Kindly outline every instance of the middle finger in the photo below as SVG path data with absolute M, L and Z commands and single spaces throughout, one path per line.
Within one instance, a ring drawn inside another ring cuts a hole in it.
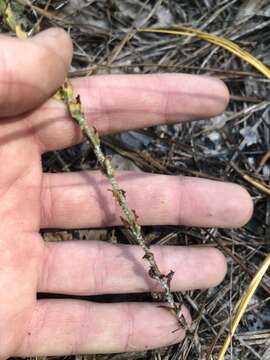
M 164 74 L 160 75 L 138 75 L 96 76 L 73 80 L 75 94 L 80 93 L 84 112 L 89 125 L 95 126 L 101 135 L 137 128 L 141 128 L 160 124 L 207 118 L 221 113 L 227 105 L 229 98 L 228 90 L 222 82 L 214 78 L 202 76 L 179 74 Z M 70 118 L 65 105 L 54 100 L 49 100 L 41 107 L 28 116 L 28 124 L 32 124 L 33 130 L 41 146 L 41 152 L 61 149 L 83 141 L 83 137 L 79 128 Z
M 250 197 L 246 190 L 239 186 L 234 184 L 189 177 L 160 175 L 122 171 L 115 173 L 121 188 L 125 190 L 128 203 L 131 209 L 135 209 L 139 217 L 139 224 L 144 225 L 175 225 L 184 224 L 190 226 L 217 227 L 227 227 L 232 228 L 241 226 L 248 221 L 252 213 L 253 205 Z M 41 228 L 80 228 L 113 226 L 122 224 L 120 219 L 121 211 L 112 194 L 108 180 L 98 171 L 58 174 L 43 174 L 41 201 L 42 210 L 41 223 Z
M 140 247 L 129 245 L 115 245 L 99 241 L 67 241 L 61 242 L 45 243 L 44 261 L 41 270 L 38 283 L 38 292 L 57 293 L 71 295 L 88 295 L 153 291 L 162 291 L 158 283 L 150 278 L 147 271 L 149 266 L 142 258 L 144 254 Z M 181 291 L 206 288 L 214 286 L 222 281 L 226 272 L 226 261 L 223 255 L 214 248 L 202 248 L 171 246 L 152 246 L 150 250 L 154 253 L 158 266 L 165 275 L 172 269 L 175 273 L 171 285 L 172 291 Z

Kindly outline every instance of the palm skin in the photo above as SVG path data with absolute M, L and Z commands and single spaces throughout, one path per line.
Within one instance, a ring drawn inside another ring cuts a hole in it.
M 42 174 L 41 154 L 49 150 L 66 147 L 82 140 L 80 133 L 76 127 L 68 118 L 63 105 L 48 99 L 63 82 L 71 59 L 72 49 L 70 41 L 64 32 L 54 29 L 37 36 L 32 40 L 19 40 L 1 36 L 0 40 L 3 51 L 0 57 L 1 70 L 0 105 L 0 279 L 0 358 L 4 359 L 10 356 L 57 355 L 84 353 L 116 352 L 158 347 L 179 341 L 184 337 L 184 331 L 172 332 L 176 326 L 175 318 L 168 312 L 151 304 L 99 304 L 70 300 L 37 300 L 37 293 L 41 291 L 77 295 L 147 291 L 156 289 L 156 284 L 148 279 L 145 265 L 136 270 L 133 262 L 143 263 L 141 249 L 93 242 L 45 243 L 39 233 L 40 229 L 47 227 L 71 228 L 120 224 L 119 213 L 107 192 L 102 201 L 96 196 L 96 185 L 103 193 L 109 186 L 98 173 L 54 175 Z M 184 84 L 185 78 L 166 76 L 131 81 L 123 77 L 99 77 L 89 86 L 89 80 L 77 80 L 74 84 L 80 92 L 92 122 L 101 133 L 111 132 L 161 123 L 166 119 L 171 122 L 213 115 L 222 111 L 226 104 L 228 95 L 223 84 L 210 79 L 190 78 L 191 83 L 202 81 L 212 89 L 202 91 L 202 100 L 196 100 L 196 86 L 180 101 L 178 93 L 183 85 L 173 91 L 171 99 L 166 95 L 178 80 Z M 181 179 L 173 177 L 119 173 L 119 181 L 128 192 L 129 202 L 138 210 L 142 224 L 172 224 L 185 223 L 190 225 L 235 227 L 244 224 L 251 215 L 252 205 L 248 194 L 238 186 L 205 181 L 198 179 Z M 171 268 L 177 272 L 171 286 L 175 290 L 181 290 L 214 286 L 224 278 L 226 266 L 223 256 L 215 249 L 160 248 L 156 247 L 154 251 L 163 271 L 168 272 Z M 181 202 L 185 210 L 178 214 L 175 208 L 175 198 L 182 188 Z M 98 97 L 102 94 L 110 93 L 110 85 L 115 91 L 115 102 L 108 98 L 108 103 Z M 177 111 L 178 101 L 193 109 L 190 114 L 182 114 Z M 163 85 L 164 90 L 157 94 L 152 82 Z M 145 210 L 144 201 L 153 203 L 152 211 Z M 138 195 L 138 188 L 147 187 L 146 194 Z M 156 110 L 162 104 L 162 110 L 150 113 L 154 101 Z M 134 103 L 133 85 L 139 103 Z M 216 200 L 206 203 L 210 193 Z M 149 331 L 145 325 L 150 322 L 152 326 Z M 190 322 L 188 312 L 184 309 L 185 315 Z
M 1 260 L 0 284 L 1 292 L 1 306 L 0 315 L 2 320 L 1 325 L 1 353 L 6 354 L 13 353 L 18 347 L 27 331 L 36 302 L 37 282 L 44 256 L 44 242 L 39 234 L 40 224 L 40 192 L 42 177 L 40 158 L 37 145 L 23 121 L 11 123 L 7 121 L 5 125 L 1 123 L 1 138 L 4 143 L 4 138 L 12 137 L 17 131 L 25 133 L 14 141 L 10 140 L 1 153 L 1 173 L 7 175 L 1 179 L 1 226 L 1 239 L 3 239 L 0 244 Z
M 30 98 L 35 89 L 30 87 L 28 82 L 22 80 L 9 87 L 10 95 L 2 96 L 1 108 L 4 115 L 1 120 L 0 153 L 1 160 L 0 171 L 2 175 L 0 181 L 0 199 L 1 205 L 0 212 L 1 222 L 0 227 L 1 231 L 0 252 L 1 265 L 0 278 L 1 299 L 0 314 L 2 320 L 0 327 L 0 357 L 4 358 L 16 353 L 24 340 L 26 334 L 30 334 L 30 323 L 36 304 L 37 285 L 44 260 L 44 242 L 39 233 L 41 220 L 41 197 L 42 169 L 40 151 L 40 146 L 31 126 L 28 122 L 28 115 L 18 115 L 16 114 L 32 108 L 31 101 L 17 100 L 23 97 L 26 89 L 26 99 Z M 17 40 L 1 36 L 2 45 L 7 47 L 6 53 L 1 54 L 1 65 L 5 64 L 7 59 L 11 59 L 18 41 L 20 45 L 20 50 L 27 49 L 27 45 Z M 2 70 L 1 75 L 1 95 L 8 90 L 3 89 L 12 72 L 10 64 L 10 70 L 5 66 L 1 66 Z M 34 96 L 33 103 L 34 107 L 46 97 L 46 93 L 41 87 L 39 96 Z M 60 72 L 60 78 L 65 76 L 66 67 Z M 26 79 L 31 69 L 24 75 Z M 37 53 L 33 50 L 33 54 L 37 57 Z

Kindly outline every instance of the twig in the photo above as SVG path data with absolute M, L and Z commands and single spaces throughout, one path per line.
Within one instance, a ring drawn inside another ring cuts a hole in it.
M 263 192 L 269 196 L 270 194 L 270 187 L 263 183 L 244 173 L 242 172 L 244 171 L 240 170 L 238 166 L 232 162 L 230 164 L 233 169 L 239 174 L 241 175 L 243 179 L 252 185 L 259 190 Z
M 103 172 L 110 182 L 112 187 L 112 192 L 114 197 L 123 211 L 125 218 L 120 217 L 123 223 L 129 230 L 136 241 L 142 248 L 144 252 L 143 259 L 147 260 L 149 264 L 149 276 L 159 282 L 160 285 L 164 291 L 164 296 L 169 306 L 174 312 L 180 325 L 185 328 L 188 327 L 185 319 L 181 311 L 181 304 L 176 303 L 170 289 L 170 284 L 174 273 L 172 270 L 166 275 L 160 271 L 154 256 L 153 252 L 150 251 L 150 246 L 147 245 L 144 238 L 141 227 L 138 223 L 138 217 L 135 211 L 129 209 L 126 199 L 126 192 L 122 189 L 120 187 L 114 175 L 114 170 L 110 158 L 103 153 L 99 136 L 95 128 L 88 126 L 84 115 L 81 106 L 80 96 L 74 97 L 72 86 L 70 81 L 66 80 L 64 84 L 58 92 L 57 97 L 66 103 L 73 120 L 77 122 L 81 130 L 86 138 L 92 146 L 95 154 Z

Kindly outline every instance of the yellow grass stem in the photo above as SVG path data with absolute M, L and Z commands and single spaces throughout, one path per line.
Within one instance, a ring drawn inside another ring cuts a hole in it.
M 242 298 L 240 303 L 236 310 L 235 315 L 232 321 L 229 334 L 226 339 L 222 347 L 218 356 L 217 360 L 223 360 L 226 352 L 230 344 L 233 334 L 234 334 L 239 323 L 246 310 L 247 307 L 250 300 L 254 294 L 260 282 L 267 271 L 267 270 L 270 265 L 270 254 L 268 254 L 268 255 L 262 264 L 253 278 L 246 292 Z
M 216 45 L 222 47 L 244 60 L 250 64 L 269 79 L 270 79 L 270 69 L 264 65 L 261 61 L 245 50 L 232 41 L 218 36 L 206 33 L 196 29 L 180 27 L 179 29 L 139 29 L 140 32 L 160 33 L 180 36 L 184 35 L 185 36 L 195 36 L 203 40 L 207 41 Z

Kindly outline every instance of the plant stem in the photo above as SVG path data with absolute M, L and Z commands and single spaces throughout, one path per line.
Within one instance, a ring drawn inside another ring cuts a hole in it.
M 66 104 L 69 110 L 70 115 L 73 120 L 77 122 L 82 132 L 91 145 L 103 172 L 111 184 L 113 195 L 121 208 L 126 218 L 121 218 L 122 222 L 129 230 L 136 242 L 140 245 L 144 252 L 143 260 L 144 258 L 149 263 L 149 276 L 157 281 L 164 291 L 164 297 L 168 304 L 170 309 L 174 312 L 181 327 L 187 328 L 187 323 L 181 311 L 181 305 L 175 302 L 173 295 L 170 289 L 170 285 L 174 272 L 170 271 L 167 275 L 163 274 L 159 269 L 153 253 L 147 244 L 143 235 L 141 227 L 138 222 L 138 217 L 135 211 L 129 208 L 126 200 L 125 191 L 121 189 L 114 175 L 114 170 L 110 158 L 105 156 L 101 148 L 101 142 L 96 129 L 87 125 L 87 121 L 81 107 L 80 97 L 78 96 L 74 98 L 72 86 L 70 81 L 68 79 L 59 91 L 57 96 L 61 98 Z

